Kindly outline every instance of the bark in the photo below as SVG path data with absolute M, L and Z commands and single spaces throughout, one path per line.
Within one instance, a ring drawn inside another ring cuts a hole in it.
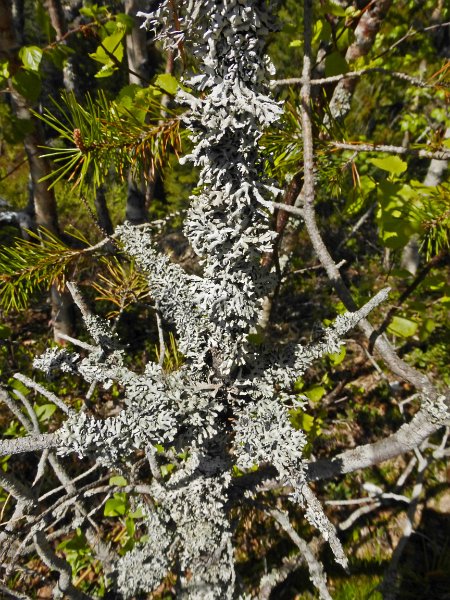
M 110 235 L 113 233 L 114 229 L 106 201 L 105 190 L 103 186 L 99 186 L 96 192 L 94 203 L 98 220 L 99 225 L 106 235 Z
M 56 33 L 56 40 L 60 42 L 60 44 L 66 44 L 65 37 L 68 32 L 68 28 L 63 7 L 60 0 L 45 0 L 44 4 L 48 12 L 52 26 Z M 63 68 L 63 80 L 65 89 L 69 92 L 74 93 L 78 98 L 81 87 L 77 82 L 73 63 L 75 55 L 71 55 L 65 60 Z
M 33 127 L 31 131 L 25 135 L 23 142 L 29 165 L 32 190 L 35 226 L 45 228 L 53 234 L 59 236 L 60 232 L 59 228 L 56 201 L 53 189 L 48 189 L 48 183 L 41 180 L 51 172 L 50 162 L 41 156 L 40 146 L 44 145 L 44 136 L 39 122 L 32 117 L 28 101 L 10 86 L 12 104 L 17 117 L 32 123 Z M 7 0 L 0 0 L 0 56 L 9 58 L 12 72 L 19 67 L 17 58 L 18 40 L 23 37 L 23 30 L 16 32 L 11 7 Z M 66 293 L 61 293 L 54 285 L 51 291 L 52 319 L 55 341 L 59 340 L 58 332 L 69 334 L 73 332 L 73 309 L 71 297 Z
M 125 13 L 134 19 L 135 24 L 131 32 L 126 38 L 126 45 L 128 65 L 132 72 L 129 75 L 129 83 L 134 84 L 141 85 L 150 78 L 150 71 L 149 56 L 147 48 L 147 34 L 145 29 L 141 28 L 142 20 L 136 17 L 136 13 L 141 10 L 143 11 L 147 9 L 147 3 L 140 0 L 125 0 L 124 5 Z
M 147 35 L 146 30 L 141 28 L 142 21 L 136 17 L 136 13 L 140 10 L 146 10 L 146 4 L 140 0 L 125 0 L 124 5 L 126 14 L 132 17 L 134 21 L 134 25 L 130 34 L 126 36 L 126 47 L 129 72 L 129 83 L 141 86 L 150 79 L 150 71 L 149 56 L 147 48 Z M 140 224 L 148 221 L 148 217 L 146 206 L 147 182 L 143 177 L 136 179 L 129 172 L 128 179 L 128 188 L 126 210 L 126 219 L 134 224 Z
M 434 420 L 429 411 L 422 408 L 413 418 L 411 422 L 402 426 L 397 432 L 386 438 L 371 444 L 364 445 L 344 452 L 332 459 L 317 460 L 308 465 L 307 478 L 311 481 L 330 478 L 370 467 L 415 449 L 428 437 L 441 429 L 445 423 Z

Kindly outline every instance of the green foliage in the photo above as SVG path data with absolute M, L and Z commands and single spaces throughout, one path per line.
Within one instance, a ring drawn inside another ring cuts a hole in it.
M 160 98 L 161 92 L 153 86 L 142 89 L 137 86 L 126 86 L 116 100 L 108 100 L 104 93 L 100 93 L 97 99 L 87 96 L 85 108 L 78 102 L 73 94 L 63 94 L 63 105 L 54 104 L 63 116 L 64 121 L 47 109 L 40 118 L 60 135 L 60 139 L 70 143 L 70 147 L 46 147 L 46 157 L 50 158 L 59 166 L 45 178 L 53 180 L 50 187 L 65 176 L 76 186 L 85 187 L 88 183 L 98 187 L 105 179 L 112 167 L 119 177 L 123 178 L 129 168 L 136 177 L 140 173 L 147 174 L 154 168 L 161 168 L 166 162 L 170 152 L 180 153 L 181 149 L 180 121 L 177 115 L 162 105 Z
M 107 317 L 110 318 L 117 316 L 125 309 L 138 301 L 144 300 L 148 295 L 149 291 L 147 281 L 142 272 L 136 269 L 134 262 L 126 263 L 122 264 L 116 257 L 110 258 L 102 257 L 101 261 L 105 269 L 105 273 L 100 273 L 92 285 L 97 294 L 96 300 L 101 301 L 106 301 L 113 304 L 115 308 L 107 313 Z
M 63 287 L 67 267 L 73 261 L 79 258 L 83 253 L 79 250 L 74 250 L 69 248 L 58 238 L 49 231 L 42 229 L 39 234 L 29 232 L 30 240 L 17 239 L 15 245 L 8 247 L 4 245 L 0 251 L 0 307 L 6 311 L 23 309 L 28 305 L 30 298 L 40 291 L 55 283 Z
M 169 332 L 169 344 L 165 348 L 165 352 L 163 366 L 164 370 L 168 372 L 176 371 L 180 368 L 184 361 L 184 357 L 179 351 L 177 346 L 176 339 L 172 332 Z M 160 355 L 160 351 L 159 346 L 156 345 L 155 348 L 156 359 L 159 363 Z

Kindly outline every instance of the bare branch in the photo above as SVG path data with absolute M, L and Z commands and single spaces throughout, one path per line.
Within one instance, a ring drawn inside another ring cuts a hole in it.
M 298 547 L 303 558 L 309 569 L 311 581 L 317 589 L 322 600 L 332 600 L 327 587 L 326 577 L 321 563 L 317 560 L 307 542 L 299 536 L 292 526 L 286 513 L 277 509 L 268 510 L 268 512 L 288 535 L 294 544 Z
M 444 148 L 435 150 L 429 150 L 421 148 L 414 148 L 380 144 L 371 144 L 360 142 L 341 142 L 333 141 L 329 144 L 337 149 L 348 150 L 359 152 L 381 152 L 405 156 L 408 155 L 417 156 L 420 158 L 424 158 L 442 160 L 450 159 L 450 151 Z
M 57 556 L 52 549 L 45 535 L 42 531 L 38 531 L 34 536 L 34 541 L 37 552 L 45 564 L 51 569 L 59 572 L 59 578 L 57 586 L 59 591 L 63 594 L 70 600 L 93 600 L 92 597 L 76 589 L 72 583 L 72 570 L 69 564 L 63 559 Z
M 439 421 L 434 419 L 427 406 L 418 411 L 411 421 L 403 426 L 395 433 L 388 437 L 371 444 L 364 445 L 344 452 L 332 459 L 322 459 L 308 464 L 308 479 L 313 480 L 325 479 L 352 472 L 369 467 L 415 449 L 428 437 L 443 427 L 445 420 Z
M 54 432 L 43 434 L 30 436 L 8 440 L 0 440 L 0 456 L 11 455 L 28 452 L 43 450 L 49 448 L 53 448 L 57 446 L 57 438 Z
M 36 391 L 41 394 L 61 409 L 65 414 L 69 415 L 73 414 L 73 410 L 66 405 L 63 401 L 59 399 L 56 395 L 49 391 L 41 385 L 31 379 L 30 378 L 19 373 L 15 373 L 14 377 L 28 387 Z
M 440 86 L 443 84 L 432 84 L 402 72 L 392 71 L 392 70 L 380 67 L 375 67 L 353 71 L 337 75 L 323 78 L 313 79 L 311 81 L 311 86 L 322 86 L 337 83 L 345 79 L 354 78 L 359 78 L 363 76 L 375 73 L 381 73 L 406 82 L 416 87 L 423 88 L 431 88 Z M 272 88 L 288 85 L 301 85 L 303 82 L 302 78 L 286 78 L 288 79 L 272 80 L 270 84 Z
M 403 528 L 403 534 L 398 543 L 394 551 L 382 584 L 383 596 L 384 600 L 394 600 L 397 596 L 397 573 L 402 554 L 414 530 L 414 521 L 418 508 L 419 500 L 423 490 L 424 482 L 425 472 L 433 458 L 424 459 L 419 450 L 416 450 L 416 455 L 418 459 L 418 473 L 416 482 L 413 489 Z

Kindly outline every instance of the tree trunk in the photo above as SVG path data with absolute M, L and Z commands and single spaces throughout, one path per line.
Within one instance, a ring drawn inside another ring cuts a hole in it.
M 32 116 L 28 101 L 15 90 L 10 83 L 10 89 L 13 108 L 18 118 L 22 120 L 30 121 L 33 126 L 32 131 L 26 134 L 23 141 L 29 164 L 35 223 L 37 228 L 42 227 L 58 237 L 60 233 L 59 227 L 56 202 L 53 189 L 48 189 L 48 183 L 40 180 L 51 172 L 51 168 L 48 160 L 40 156 L 41 152 L 40 146 L 44 145 L 44 139 L 40 123 Z M 18 40 L 23 38 L 23 30 L 15 31 L 12 8 L 7 0 L 0 0 L 0 55 L 9 59 L 12 73 L 19 67 L 17 56 Z M 73 303 L 69 292 L 60 292 L 56 286 L 52 286 L 51 295 L 51 320 L 53 327 L 55 340 L 60 342 L 59 333 L 70 334 L 73 330 Z M 23 22 L 17 18 L 16 23 Z

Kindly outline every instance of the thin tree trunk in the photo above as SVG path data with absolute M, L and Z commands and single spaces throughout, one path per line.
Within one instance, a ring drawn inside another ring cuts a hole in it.
M 17 117 L 31 122 L 33 126 L 32 131 L 24 136 L 24 145 L 29 164 L 34 213 L 34 220 L 37 228 L 42 227 L 58 237 L 60 233 L 59 227 L 56 202 L 53 189 L 49 189 L 47 182 L 40 180 L 51 172 L 50 162 L 40 156 L 41 152 L 39 146 L 44 145 L 43 133 L 39 122 L 33 118 L 27 100 L 22 96 L 10 85 L 12 104 Z M 0 56 L 9 58 L 12 72 L 19 66 L 17 58 L 18 40 L 23 38 L 23 30 L 15 31 L 15 24 L 23 21 L 18 19 L 14 23 L 12 11 L 12 5 L 6 0 L 0 0 Z M 66 292 L 60 292 L 56 286 L 52 286 L 50 297 L 52 309 L 51 321 L 53 326 L 55 341 L 59 340 L 59 333 L 71 334 L 73 330 L 73 304 L 71 296 Z
M 64 38 L 68 31 L 67 23 L 62 5 L 60 0 L 44 0 L 44 5 L 48 12 L 52 26 L 56 33 L 56 40 L 62 43 Z M 74 57 L 70 55 L 65 62 L 63 68 L 63 80 L 65 89 L 69 92 L 71 92 L 78 96 L 77 91 L 81 88 L 77 84 L 73 63 Z

